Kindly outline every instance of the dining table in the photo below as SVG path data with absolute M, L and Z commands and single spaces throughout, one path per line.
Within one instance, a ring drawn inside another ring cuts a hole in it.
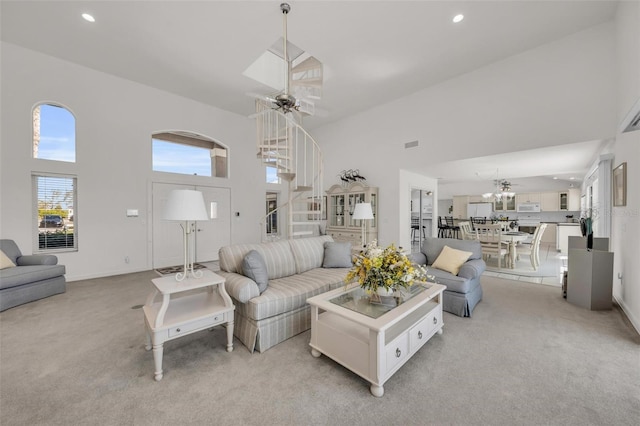
M 517 257 L 517 245 L 523 242 L 532 237 L 530 233 L 515 231 L 501 232 L 501 240 L 509 243 L 509 265 L 508 265 L 510 269 L 515 269 Z

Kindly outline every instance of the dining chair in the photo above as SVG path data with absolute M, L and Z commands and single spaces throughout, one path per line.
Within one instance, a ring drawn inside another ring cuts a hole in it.
M 470 220 L 471 218 L 472 229 L 475 229 L 475 224 L 486 224 L 486 217 L 471 217 Z
M 547 226 L 546 222 L 537 226 L 534 232 L 533 238 L 530 244 L 523 244 L 518 247 L 518 259 L 521 254 L 530 256 L 529 257 L 532 266 L 535 272 L 540 265 L 539 250 L 541 239 Z
M 488 258 L 492 255 L 497 255 L 498 259 L 498 269 L 501 269 L 502 260 L 507 261 L 506 257 L 510 254 L 508 241 L 502 241 L 502 228 L 500 224 L 477 224 L 476 229 L 481 244 L 483 257 Z
M 462 221 L 464 222 L 459 222 L 458 226 L 459 226 L 462 239 L 465 240 L 477 240 L 478 236 L 476 231 L 472 229 L 471 223 L 468 221 Z

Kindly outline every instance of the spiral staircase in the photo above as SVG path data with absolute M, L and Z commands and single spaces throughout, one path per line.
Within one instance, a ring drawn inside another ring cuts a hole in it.
M 316 234 L 323 217 L 323 162 L 321 150 L 316 142 L 301 125 L 302 113 L 293 109 L 285 114 L 279 109 L 274 109 L 272 102 L 256 99 L 257 139 L 257 156 L 264 165 L 276 168 L 278 177 L 288 185 L 288 195 L 284 201 L 262 219 L 260 223 L 263 242 L 268 239 L 265 225 L 275 213 L 281 218 L 286 218 L 287 238 L 299 238 Z

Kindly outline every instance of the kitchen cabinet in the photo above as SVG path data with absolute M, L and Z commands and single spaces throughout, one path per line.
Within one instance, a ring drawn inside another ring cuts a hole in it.
M 465 195 L 466 196 L 453 196 L 453 208 L 452 217 L 458 219 L 462 219 L 466 218 L 467 210 L 467 205 L 469 201 L 469 197 Z
M 361 220 L 356 220 L 352 218 L 353 212 L 357 203 L 371 203 L 374 219 L 366 221 L 366 241 L 372 241 L 377 238 L 377 209 L 378 201 L 377 197 L 378 189 L 359 182 L 355 182 L 346 186 L 338 185 L 334 185 L 326 191 L 328 198 L 328 215 L 327 234 L 331 235 L 335 241 L 342 242 L 350 242 L 355 246 L 361 246 L 361 237 L 362 233 L 361 224 Z
M 494 211 L 499 213 L 510 212 L 516 212 L 516 197 L 512 197 L 510 198 L 503 198 L 499 200 L 494 201 Z
M 525 203 L 541 203 L 541 193 L 517 193 L 515 199 L 516 197 L 516 204 Z
M 560 198 L 558 192 L 544 192 L 540 194 L 541 198 L 541 211 L 560 211 Z
M 580 211 L 580 190 L 576 188 L 571 188 L 570 190 L 564 191 L 559 192 L 559 206 L 558 210 L 563 211 Z

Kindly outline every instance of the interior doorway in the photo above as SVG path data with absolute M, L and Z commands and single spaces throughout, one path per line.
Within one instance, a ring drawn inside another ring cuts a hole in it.
M 410 207 L 411 223 L 410 232 L 411 252 L 419 252 L 423 241 L 427 237 L 432 236 L 433 218 L 433 208 L 434 204 L 433 195 L 433 191 L 423 188 L 411 188 Z
M 276 210 L 278 206 L 278 192 L 266 191 L 266 209 L 265 213 L 267 217 L 265 225 L 265 232 L 268 240 L 278 239 L 280 235 L 279 226 L 279 212 Z
M 212 202 L 216 202 L 217 217 L 211 220 L 194 222 L 192 226 L 194 231 L 191 248 L 196 262 L 206 262 L 218 260 L 218 251 L 222 246 L 231 245 L 231 220 L 230 189 L 228 188 L 161 183 L 153 183 L 152 191 L 153 263 L 153 269 L 179 265 L 183 264 L 183 232 L 178 222 L 164 220 L 162 214 L 170 191 L 174 189 L 194 189 L 202 192 L 207 210 L 210 211 Z

